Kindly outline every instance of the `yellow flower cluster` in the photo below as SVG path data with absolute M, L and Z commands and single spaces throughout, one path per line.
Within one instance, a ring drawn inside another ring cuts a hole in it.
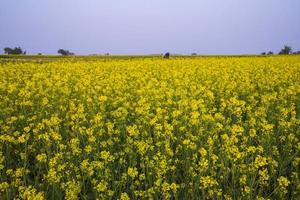
M 20 61 L 0 61 L 0 199 L 119 199 L 123 200 L 136 199 L 300 199 L 300 56 L 273 56 L 266 57 L 176 57 L 168 60 L 152 57 L 112 57 L 102 58 L 86 57 L 55 59 L 50 62 Z

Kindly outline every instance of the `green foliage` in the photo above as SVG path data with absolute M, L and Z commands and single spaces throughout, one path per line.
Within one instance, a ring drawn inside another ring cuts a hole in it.
M 59 48 L 58 53 L 64 56 L 65 56 L 76 55 L 68 50 L 60 49 Z
M 289 46 L 285 45 L 283 49 L 278 53 L 281 55 L 287 55 L 292 53 L 292 48 Z
M 14 49 L 7 47 L 5 48 L 4 49 L 4 53 L 10 55 L 10 54 L 15 55 L 19 55 L 24 54 L 25 56 L 26 52 L 27 51 L 24 51 L 20 48 L 22 47 L 15 47 Z

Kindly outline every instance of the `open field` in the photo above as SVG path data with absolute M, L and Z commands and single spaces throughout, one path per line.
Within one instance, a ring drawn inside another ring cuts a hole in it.
M 43 57 L 11 57 L 1 56 L 0 61 L 0 199 L 11 199 L 15 198 L 28 199 L 147 199 L 300 199 L 300 56 L 242 57 L 175 57 L 165 61 L 159 57 Z

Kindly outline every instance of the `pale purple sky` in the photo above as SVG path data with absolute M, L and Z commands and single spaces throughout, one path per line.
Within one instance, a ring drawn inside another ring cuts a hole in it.
M 300 0 L 172 0 L 46 0 L 0 0 L 0 52 L 5 47 L 11 47 L 20 46 L 30 54 L 35 54 L 41 52 L 45 54 L 56 54 L 59 48 L 64 48 L 79 54 L 90 54 L 97 53 L 102 54 L 108 52 L 112 54 L 146 54 L 167 52 L 189 54 L 194 52 L 201 54 L 251 54 L 271 50 L 277 53 L 284 44 L 292 46 L 294 50 L 300 50 Z

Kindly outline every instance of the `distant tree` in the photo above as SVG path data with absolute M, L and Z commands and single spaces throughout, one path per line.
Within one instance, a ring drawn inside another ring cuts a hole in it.
M 164 54 L 163 58 L 165 59 L 169 59 L 170 55 L 170 53 L 168 52 Z
M 12 54 L 18 55 L 23 54 L 23 52 L 21 48 L 22 47 L 16 47 L 15 49 L 14 47 Z
M 275 54 L 271 51 L 270 51 L 266 54 L 268 55 L 272 55 Z
M 58 53 L 64 56 L 76 55 L 74 53 L 67 50 L 61 49 L 60 50 L 59 48 Z
M 39 56 L 43 54 L 42 53 L 38 53 Z
M 197 53 L 193 53 L 190 55 L 195 56 L 197 55 Z
M 4 53 L 7 54 L 12 54 L 13 49 L 9 48 L 10 47 L 5 47 L 4 49 Z
M 278 53 L 281 55 L 287 55 L 292 53 L 292 48 L 289 46 L 285 45 L 283 49 Z
M 262 52 L 261 55 L 266 55 L 266 52 Z
M 67 56 L 67 54 L 66 50 L 62 49 L 60 49 L 59 48 L 58 53 L 65 56 L 66 54 Z
M 14 49 L 7 47 L 5 48 L 4 49 L 4 53 L 7 54 L 14 54 L 15 55 L 26 54 L 26 51 L 22 52 L 24 51 L 20 48 L 22 47 L 15 47 Z

